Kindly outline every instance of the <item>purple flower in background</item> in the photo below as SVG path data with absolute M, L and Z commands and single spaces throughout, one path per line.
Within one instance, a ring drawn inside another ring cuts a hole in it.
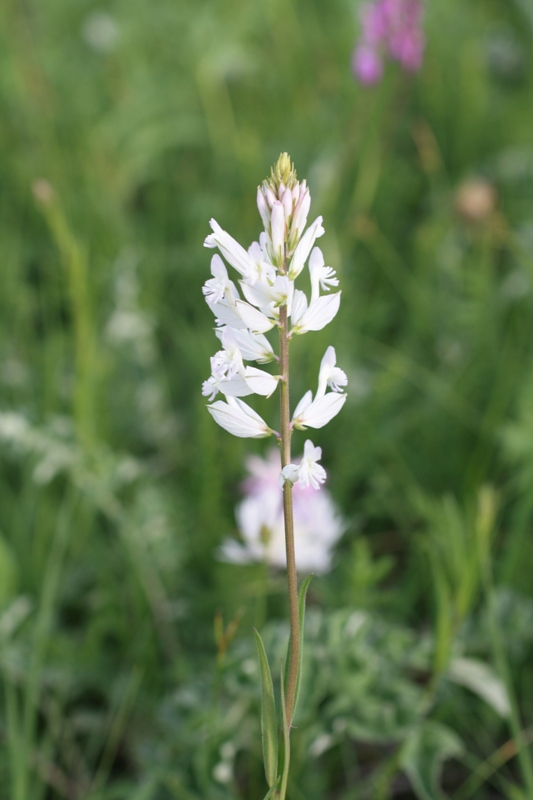
M 269 451 L 265 459 L 253 455 L 247 459 L 249 476 L 243 486 L 245 497 L 236 509 L 236 518 L 242 541 L 228 539 L 223 543 L 220 553 L 221 559 L 235 563 L 264 562 L 276 568 L 285 568 L 286 558 L 283 519 L 283 496 L 279 484 L 281 462 L 279 450 L 275 448 Z M 293 487 L 295 530 L 298 548 L 296 569 L 301 572 L 325 573 L 330 570 L 334 546 L 347 527 L 327 490 L 323 488 L 319 491 L 309 483 L 302 482 L 301 478 Z M 307 452 L 311 449 L 306 445 Z
M 382 61 L 384 56 L 398 62 L 406 72 L 415 72 L 421 67 L 425 42 L 422 26 L 423 9 L 422 0 L 375 0 L 362 6 L 360 17 L 362 30 L 360 40 L 354 52 L 352 64 L 354 73 L 363 85 L 373 85 L 381 79 L 383 70 Z

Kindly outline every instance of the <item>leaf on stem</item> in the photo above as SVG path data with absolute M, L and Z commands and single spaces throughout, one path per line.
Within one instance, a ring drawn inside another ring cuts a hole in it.
M 285 700 L 284 681 L 281 679 L 281 697 L 282 719 L 282 757 L 283 769 L 281 777 L 280 800 L 285 800 L 288 778 L 290 759 L 290 725 L 287 718 L 286 711 Z M 283 674 L 283 662 L 281 662 L 281 669 L 280 674 Z
M 312 572 L 301 584 L 298 595 L 298 606 L 300 641 L 298 669 L 296 687 L 292 714 L 291 723 L 294 718 L 300 690 L 302 670 L 302 664 L 304 636 L 305 607 L 307 591 L 313 576 Z M 290 641 L 289 643 L 288 654 L 285 669 L 285 685 L 287 685 L 290 660 Z
M 280 780 L 279 777 L 278 778 L 268 791 L 264 798 L 264 800 L 270 800 L 274 796 L 278 789 Z
M 269 787 L 273 787 L 277 779 L 278 745 L 278 734 L 275 702 L 272 678 L 264 646 L 258 631 L 254 629 L 261 673 L 262 690 L 261 695 L 261 723 L 263 754 L 266 778 Z

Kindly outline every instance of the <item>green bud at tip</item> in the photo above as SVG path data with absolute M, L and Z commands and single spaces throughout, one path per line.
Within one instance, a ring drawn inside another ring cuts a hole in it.
M 287 188 L 293 188 L 297 182 L 297 175 L 293 164 L 291 162 L 290 157 L 287 152 L 280 154 L 280 155 L 275 165 L 271 170 L 271 175 L 268 183 L 275 192 L 277 190 L 282 182 Z

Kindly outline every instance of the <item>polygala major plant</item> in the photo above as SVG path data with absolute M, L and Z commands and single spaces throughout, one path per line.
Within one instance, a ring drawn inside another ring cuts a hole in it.
M 305 597 L 311 576 L 304 580 L 298 593 L 295 548 L 292 489 L 294 484 L 319 490 L 327 475 L 320 464 L 321 448 L 306 440 L 302 461 L 297 465 L 291 463 L 291 439 L 294 429 L 322 428 L 340 411 L 345 401 L 346 374 L 337 366 L 334 347 L 328 347 L 320 365 L 316 394 L 306 391 L 291 415 L 289 392 L 289 345 L 294 336 L 322 329 L 333 319 L 339 308 L 341 291 L 330 292 L 339 285 L 335 271 L 325 264 L 321 250 L 313 244 L 324 232 L 320 215 L 306 230 L 311 198 L 305 179 L 300 183 L 287 153 L 283 153 L 257 192 L 257 205 L 265 229 L 247 251 L 212 219 L 210 223 L 213 232 L 205 240 L 205 246 L 218 249 L 223 258 L 238 272 L 240 292 L 229 276 L 224 260 L 216 253 L 211 260 L 211 278 L 204 284 L 203 293 L 217 320 L 216 334 L 223 346 L 211 359 L 211 376 L 203 383 L 203 393 L 209 400 L 208 410 L 217 423 L 235 436 L 246 438 L 276 437 L 281 451 L 280 488 L 283 492 L 283 503 L 290 626 L 288 655 L 281 679 L 281 715 L 278 721 L 270 667 L 260 635 L 255 630 L 262 680 L 261 723 L 265 772 L 269 789 L 265 798 L 285 799 L 290 757 L 290 732 L 299 693 Z M 240 398 L 254 393 L 269 397 L 280 385 L 280 421 L 278 432 Z M 294 284 L 308 263 L 311 289 L 310 298 Z M 246 360 L 263 364 L 276 362 L 279 374 L 274 375 L 257 367 L 245 365 Z M 279 350 L 277 354 L 265 334 L 276 327 L 279 333 Z M 214 400 L 220 391 L 226 400 Z

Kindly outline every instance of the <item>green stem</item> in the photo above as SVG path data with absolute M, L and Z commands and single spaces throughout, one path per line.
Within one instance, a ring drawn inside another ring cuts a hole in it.
M 290 648 L 288 678 L 285 694 L 285 708 L 289 729 L 291 723 L 296 691 L 298 671 L 300 642 L 297 576 L 295 558 L 292 486 L 289 482 L 285 482 L 283 490 L 283 499 L 288 586 L 290 631 Z M 282 379 L 280 383 L 281 451 L 282 468 L 291 463 L 291 435 L 289 389 L 289 348 L 287 306 L 283 305 L 280 309 L 280 368 Z

